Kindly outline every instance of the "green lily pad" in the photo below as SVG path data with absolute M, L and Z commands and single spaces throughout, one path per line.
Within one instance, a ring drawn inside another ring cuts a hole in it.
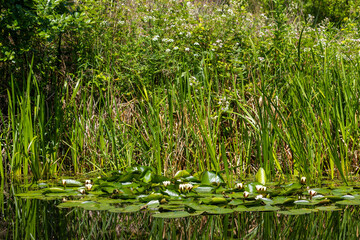
M 178 179 L 188 177 L 190 176 L 190 173 L 186 170 L 181 170 L 179 171 L 175 174 L 174 179 Z
M 275 206 L 267 205 L 263 206 L 259 206 L 249 207 L 247 211 L 252 212 L 271 212 L 280 210 L 280 208 Z
M 215 185 L 223 184 L 225 183 L 223 179 L 220 174 L 218 174 L 212 171 L 206 171 L 202 173 L 201 184 L 206 185 L 210 185 L 217 184 Z
M 212 192 L 214 188 L 209 186 L 199 186 L 195 188 L 194 187 L 194 191 L 198 193 L 212 193 Z
M 350 206 L 360 205 L 360 200 L 344 200 L 336 202 L 336 205 L 352 205 Z
M 303 209 L 293 209 L 286 211 L 280 211 L 276 212 L 279 214 L 288 215 L 302 215 L 309 214 L 313 212 L 311 209 L 305 209 L 301 208 Z
M 41 191 L 27 191 L 29 192 L 21 193 L 16 194 L 17 197 L 26 198 L 28 199 L 39 198 L 43 197 L 43 195 Z
M 233 209 L 223 208 L 218 207 L 213 209 L 207 210 L 206 211 L 207 213 L 212 214 L 226 214 L 233 213 L 234 211 Z
M 183 211 L 179 211 L 175 212 L 167 212 L 159 213 L 152 215 L 152 217 L 159 218 L 168 218 L 166 219 L 175 218 L 181 218 L 190 216 L 191 215 L 187 212 Z
M 323 206 L 315 208 L 316 210 L 321 211 L 339 211 L 343 210 L 340 208 L 336 208 L 338 207 L 332 205 L 330 206 Z
M 66 187 L 79 187 L 85 185 L 79 181 L 71 179 L 64 179 L 59 183 L 62 185 L 63 185 L 63 181 L 67 182 L 66 183 Z
M 248 211 L 248 208 L 247 207 L 243 205 L 240 205 L 235 208 L 233 208 L 233 211 L 238 212 L 244 212 Z

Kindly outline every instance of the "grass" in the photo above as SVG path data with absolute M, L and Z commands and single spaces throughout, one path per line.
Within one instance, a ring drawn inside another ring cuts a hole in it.
M 33 53 L 33 64 L 18 67 L 10 61 L 3 61 L 7 89 L 1 93 L 7 102 L 1 106 L 0 171 L 2 179 L 29 175 L 41 179 L 59 175 L 66 170 L 75 173 L 121 169 L 135 165 L 149 165 L 155 167 L 159 174 L 172 175 L 180 169 L 223 171 L 227 178 L 244 178 L 253 175 L 260 166 L 265 169 L 268 179 L 287 179 L 296 176 L 305 176 L 313 182 L 321 181 L 321 177 L 342 178 L 345 183 L 349 175 L 358 174 L 359 142 L 359 45 L 359 25 L 356 19 L 347 19 L 337 25 L 326 19 L 317 22 L 312 16 L 297 17 L 302 5 L 296 7 L 277 3 L 271 11 L 266 7 L 252 11 L 255 6 L 242 1 L 223 3 L 198 1 L 183 3 L 165 0 L 157 1 L 94 2 L 87 0 L 77 6 L 85 24 L 78 34 L 70 27 L 65 29 L 56 45 L 56 55 L 61 54 L 58 67 L 49 67 L 40 56 Z M 45 45 L 42 53 L 51 58 L 54 45 Z

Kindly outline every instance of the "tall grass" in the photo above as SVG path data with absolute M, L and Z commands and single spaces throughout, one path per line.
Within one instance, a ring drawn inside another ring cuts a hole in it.
M 184 4 L 171 1 L 142 1 L 110 2 L 111 9 L 103 2 L 94 3 L 89 0 L 77 5 L 93 19 L 88 23 L 94 28 L 87 28 L 75 39 L 83 48 L 78 50 L 76 64 L 51 71 L 62 72 L 51 81 L 35 65 L 28 70 L 26 80 L 19 79 L 15 71 L 7 92 L 8 108 L 6 115 L 2 114 L 0 170 L 2 179 L 9 171 L 14 176 L 31 174 L 38 179 L 56 175 L 66 171 L 73 172 L 120 170 L 133 165 L 152 165 L 162 174 L 174 174 L 177 170 L 187 168 L 195 171 L 212 170 L 224 173 L 227 178 L 245 178 L 263 166 L 269 179 L 284 179 L 303 175 L 314 181 L 321 181 L 321 176 L 340 177 L 346 182 L 349 174 L 356 173 L 358 168 L 359 139 L 359 68 L 358 23 L 348 18 L 338 30 L 328 19 L 318 23 L 311 17 L 296 18 L 301 6 L 287 6 L 278 2 L 268 10 L 248 11 L 253 8 L 243 1 L 225 3 L 196 1 Z M 64 51 L 71 38 L 67 36 L 63 45 Z

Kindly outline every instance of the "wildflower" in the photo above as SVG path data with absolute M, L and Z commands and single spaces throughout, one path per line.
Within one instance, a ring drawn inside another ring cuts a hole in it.
M 172 49 L 176 50 L 180 49 L 176 46 Z
M 93 185 L 91 184 L 86 184 L 85 187 L 87 190 L 91 190 L 91 189 Z
M 190 51 L 190 48 L 185 48 L 185 51 Z
M 67 183 L 65 179 L 63 179 L 62 182 L 63 185 L 66 186 L 66 182 Z
M 264 61 L 266 59 L 263 57 L 258 57 L 259 61 Z
M 197 54 L 192 55 L 195 57 L 196 57 L 200 56 Z
M 152 40 L 155 41 L 157 41 L 159 37 L 159 35 L 155 35 Z
M 165 52 L 167 53 L 171 51 L 170 49 L 166 49 Z
M 199 42 L 195 42 L 194 45 L 198 45 L 197 46 L 201 44 L 197 43 Z
M 85 180 L 85 186 L 87 184 L 91 184 L 91 180 Z
M 80 189 L 79 192 L 84 195 L 86 193 L 85 189 Z
M 259 194 L 261 195 L 257 195 L 255 198 L 255 200 L 258 200 L 263 198 L 263 195 Z

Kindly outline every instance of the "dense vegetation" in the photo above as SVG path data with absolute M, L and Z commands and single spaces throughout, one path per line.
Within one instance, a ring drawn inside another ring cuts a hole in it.
M 346 180 L 349 174 L 357 173 L 359 168 L 359 113 L 360 47 L 359 18 L 360 4 L 351 0 L 334 1 L 300 0 L 205 1 L 87 0 L 79 1 L 57 0 L 8 0 L 0 2 L 0 69 L 1 73 L 0 92 L 0 177 L 31 175 L 38 179 L 57 175 L 69 171 L 75 173 L 121 169 L 136 165 L 148 165 L 156 168 L 158 173 L 169 175 L 181 169 L 226 171 L 241 179 L 255 172 L 260 167 L 264 168 L 269 179 L 283 178 L 302 175 L 314 180 L 321 180 L 321 176 L 340 177 Z

